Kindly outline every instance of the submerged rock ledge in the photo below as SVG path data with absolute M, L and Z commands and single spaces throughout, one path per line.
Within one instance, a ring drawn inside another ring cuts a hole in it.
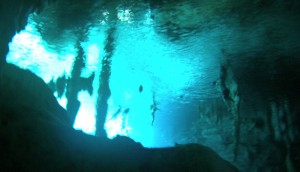
M 29 71 L 21 69 L 11 64 L 3 64 L 0 69 L 0 154 L 1 158 L 0 165 L 0 171 L 119 171 L 128 171 L 132 172 L 145 171 L 193 171 L 212 172 L 216 171 L 225 172 L 238 171 L 235 167 L 223 159 L 208 147 L 194 144 L 182 145 L 170 148 L 157 148 L 153 149 L 145 148 L 140 144 L 135 142 L 129 138 L 119 136 L 112 140 L 99 138 L 87 135 L 72 128 L 69 122 L 65 111 L 57 102 L 49 89 L 42 80 Z

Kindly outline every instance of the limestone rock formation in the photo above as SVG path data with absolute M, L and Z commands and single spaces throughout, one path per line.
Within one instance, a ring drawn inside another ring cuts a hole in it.
M 149 149 L 143 147 L 129 138 L 119 136 L 112 140 L 94 137 L 75 130 L 71 127 L 65 111 L 58 104 L 47 85 L 39 78 L 30 72 L 9 64 L 5 64 L 1 66 L 0 75 L 0 153 L 1 160 L 0 165 L 0 171 L 128 171 L 132 172 L 145 171 L 208 171 L 206 172 L 216 171 L 225 172 L 238 171 L 235 167 L 223 159 L 214 152 L 210 148 L 195 144 L 187 145 L 183 145 L 171 148 Z

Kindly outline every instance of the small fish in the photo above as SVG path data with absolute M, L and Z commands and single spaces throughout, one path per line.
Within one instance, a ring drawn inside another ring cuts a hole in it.
M 113 114 L 113 118 L 115 118 L 121 111 L 121 106 L 119 106 L 118 110 Z
M 125 114 L 127 114 L 130 110 L 131 109 L 127 108 L 122 112 Z
M 120 105 L 117 111 L 116 111 L 108 121 L 113 120 L 111 119 L 116 119 L 116 117 L 120 114 L 122 107 Z
M 143 90 L 143 86 L 141 84 L 139 87 L 139 92 L 141 93 Z

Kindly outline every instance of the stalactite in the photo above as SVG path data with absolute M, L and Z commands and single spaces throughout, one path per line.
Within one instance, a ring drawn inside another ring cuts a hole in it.
M 106 137 L 106 133 L 104 129 L 104 126 L 107 113 L 108 106 L 107 101 L 110 97 L 111 93 L 109 86 L 109 81 L 111 73 L 111 59 L 113 55 L 115 49 L 114 44 L 115 40 L 114 37 L 116 29 L 116 26 L 112 26 L 108 29 L 107 34 L 107 38 L 105 47 L 106 55 L 103 57 L 102 62 L 102 69 L 100 75 L 100 85 L 98 91 L 97 107 L 96 124 L 96 135 L 100 137 Z
M 226 59 L 221 65 L 220 78 L 220 80 L 218 84 L 220 88 L 221 94 L 222 92 L 224 102 L 226 105 L 230 113 L 233 115 L 234 119 L 234 135 L 235 139 L 234 146 L 234 160 L 237 160 L 239 144 L 240 140 L 240 99 L 238 89 L 238 85 L 234 77 L 233 71 L 232 71 L 229 63 Z
M 233 113 L 235 118 L 235 140 L 234 155 L 234 160 L 236 161 L 238 156 L 238 152 L 240 141 L 240 120 L 241 122 L 240 117 L 240 113 L 239 108 L 240 104 L 239 101 L 235 112 Z
M 85 63 L 84 62 L 85 60 L 84 55 L 84 51 L 80 44 L 81 42 L 79 39 L 76 46 L 78 49 L 78 53 L 75 60 L 71 75 L 72 75 L 67 84 L 67 89 L 66 96 L 68 101 L 67 106 L 67 112 L 71 119 L 72 123 L 74 123 L 76 118 L 77 113 L 80 107 L 80 103 L 77 98 L 79 92 L 81 88 L 79 83 L 80 81 L 81 70 L 85 67 Z
M 294 137 L 291 124 L 291 114 L 288 101 L 284 98 L 280 98 L 280 100 L 276 102 L 277 101 L 272 101 L 270 102 L 271 114 L 271 129 L 273 136 L 273 140 L 274 144 L 278 145 L 282 145 L 284 146 L 279 149 L 284 152 L 285 156 L 285 165 L 286 171 L 290 172 L 294 172 L 294 165 L 291 159 L 291 146 L 290 146 L 294 139 Z

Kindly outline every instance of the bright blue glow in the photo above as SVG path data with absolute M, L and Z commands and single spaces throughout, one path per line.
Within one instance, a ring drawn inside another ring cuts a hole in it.
M 93 97 L 91 97 L 87 91 L 80 91 L 78 95 L 78 99 L 81 103 L 75 122 L 73 126 L 76 129 L 80 129 L 84 132 L 91 135 L 95 135 L 95 118 L 96 110 L 94 104 L 95 106 L 95 100 L 97 100 Z
M 130 23 L 132 19 L 133 15 L 130 9 L 120 9 L 119 11 L 118 9 L 118 13 L 117 16 L 119 20 L 123 22 L 127 22 Z
M 99 65 L 101 66 L 100 61 L 100 54 L 101 54 L 100 50 L 97 45 L 98 44 L 92 44 L 87 46 L 86 65 L 86 66 L 83 70 L 81 74 L 82 77 L 88 77 L 90 76 L 92 72 L 98 71 Z
M 25 30 L 20 32 L 20 33 L 15 35 L 10 45 L 10 51 L 7 58 L 7 62 L 15 64 L 22 68 L 31 70 L 33 72 L 38 76 L 42 78 L 45 82 L 49 82 L 52 78 L 56 78 L 55 79 L 65 73 L 68 76 L 70 76 L 73 60 L 74 62 L 74 52 L 71 48 L 64 54 L 58 54 L 49 51 L 44 47 L 48 45 L 41 39 L 41 38 L 37 31 L 34 30 L 33 26 L 28 24 Z
M 112 62 L 110 84 L 111 96 L 108 102 L 108 112 L 105 127 L 108 137 L 113 138 L 117 135 L 123 135 L 128 136 L 148 147 L 172 146 L 175 141 L 171 135 L 176 128 L 178 123 L 178 112 L 179 106 L 173 102 L 178 102 L 178 98 L 185 93 L 188 88 L 195 84 L 195 77 L 202 76 L 202 67 L 199 58 L 199 53 L 193 54 L 180 51 L 180 45 L 172 43 L 158 35 L 152 26 L 147 12 L 145 23 L 137 28 L 125 18 L 130 12 L 124 10 L 120 20 L 128 21 L 118 26 L 115 42 L 116 45 Z M 7 59 L 8 62 L 13 63 L 23 68 L 29 69 L 42 78 L 48 83 L 52 79 L 56 80 L 59 77 L 65 74 L 67 78 L 71 78 L 71 73 L 74 60 L 77 54 L 76 48 L 71 39 L 69 46 L 58 52 L 49 49 L 47 43 L 42 40 L 39 34 L 29 22 L 25 30 L 15 36 L 10 46 L 11 51 Z M 81 43 L 86 55 L 86 66 L 81 72 L 81 77 L 89 77 L 92 73 L 96 73 L 92 84 L 93 88 L 93 94 L 91 95 L 86 91 L 80 91 L 78 94 L 78 100 L 82 102 L 73 127 L 91 135 L 95 135 L 95 122 L 97 93 L 99 86 L 99 79 L 102 59 L 105 54 L 104 48 L 107 27 L 103 29 L 91 29 L 87 41 Z M 67 100 L 64 93 L 62 97 L 58 99 L 56 91 L 54 94 L 62 107 L 66 108 Z M 154 113 L 155 121 L 151 126 L 153 118 L 151 108 L 155 102 L 158 110 Z M 140 85 L 143 85 L 143 91 L 139 92 Z M 197 87 L 201 88 L 201 83 L 197 82 Z M 128 114 L 124 111 L 129 108 Z M 115 114 L 120 108 L 120 113 Z

